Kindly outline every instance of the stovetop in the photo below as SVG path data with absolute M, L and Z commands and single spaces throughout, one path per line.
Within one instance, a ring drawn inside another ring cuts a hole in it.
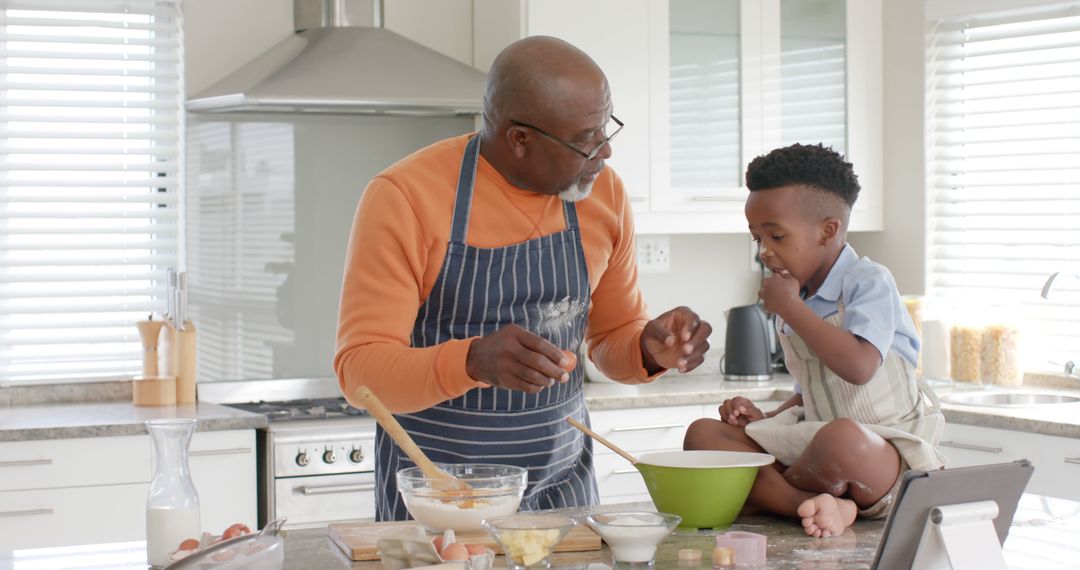
M 275 402 L 233 403 L 226 405 L 253 413 L 263 414 L 272 422 L 325 419 L 354 416 L 367 416 L 367 411 L 350 406 L 344 397 L 334 398 L 301 399 Z

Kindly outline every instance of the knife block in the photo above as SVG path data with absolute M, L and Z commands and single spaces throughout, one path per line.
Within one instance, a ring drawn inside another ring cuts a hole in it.
M 175 404 L 177 395 L 176 384 L 176 378 L 171 376 L 145 376 L 133 379 L 133 404 L 137 406 L 166 406 Z
M 192 322 L 184 322 L 184 330 L 179 330 L 170 323 L 163 326 L 159 348 L 159 369 L 162 376 L 176 376 L 176 404 L 191 403 L 196 402 L 196 379 L 195 374 L 196 352 L 196 332 Z

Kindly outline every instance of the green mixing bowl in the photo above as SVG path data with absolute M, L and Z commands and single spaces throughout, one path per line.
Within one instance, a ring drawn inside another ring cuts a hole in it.
M 676 514 L 682 517 L 681 528 L 726 528 L 736 519 L 748 496 L 759 468 L 774 463 L 774 457 L 764 453 L 694 450 L 649 453 L 639 456 L 635 466 L 642 475 L 655 505 L 659 511 Z

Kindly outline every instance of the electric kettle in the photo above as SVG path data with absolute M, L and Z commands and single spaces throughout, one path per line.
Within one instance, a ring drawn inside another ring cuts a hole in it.
M 755 304 L 731 308 L 727 313 L 727 319 L 725 352 L 721 364 L 721 371 L 726 381 L 766 382 L 771 379 L 774 366 L 774 360 L 779 352 L 775 331 L 769 318 L 760 304 Z

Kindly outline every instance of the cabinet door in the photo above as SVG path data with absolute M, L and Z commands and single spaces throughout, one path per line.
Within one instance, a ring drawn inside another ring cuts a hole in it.
M 679 212 L 710 213 L 707 217 L 721 224 L 721 219 L 730 217 L 745 230 L 742 212 L 746 192 L 742 181 L 746 160 L 759 150 L 759 145 L 744 149 L 744 133 L 760 131 L 760 119 L 743 117 L 745 111 L 761 110 L 757 101 L 760 94 L 752 73 L 748 81 L 745 57 L 757 64 L 754 55 L 758 50 L 743 41 L 750 37 L 742 33 L 744 15 L 753 19 L 753 4 L 744 13 L 739 0 L 669 0 L 667 46 L 659 46 L 657 57 L 667 57 L 668 73 L 663 79 L 667 93 L 653 105 L 653 111 L 667 126 L 667 153 L 655 152 L 654 161 L 668 165 L 669 177 L 653 186 L 652 205 L 656 212 Z
M 200 500 L 201 523 L 203 531 L 219 534 L 233 523 L 242 523 L 253 529 L 257 528 L 257 484 L 254 429 L 217 432 L 197 432 L 193 438 L 189 452 L 189 463 L 193 481 Z
M 636 212 L 647 210 L 651 175 L 650 145 L 651 141 L 651 91 L 653 80 L 652 60 L 657 55 L 650 52 L 650 35 L 666 30 L 666 21 L 657 21 L 657 17 L 667 17 L 657 6 L 666 3 L 647 0 L 592 0 L 585 2 L 570 0 L 545 0 L 526 3 L 526 35 L 548 35 L 566 40 L 584 51 L 603 69 L 609 81 L 615 114 L 626 125 L 612 144 L 613 154 L 608 162 L 621 177 Z

